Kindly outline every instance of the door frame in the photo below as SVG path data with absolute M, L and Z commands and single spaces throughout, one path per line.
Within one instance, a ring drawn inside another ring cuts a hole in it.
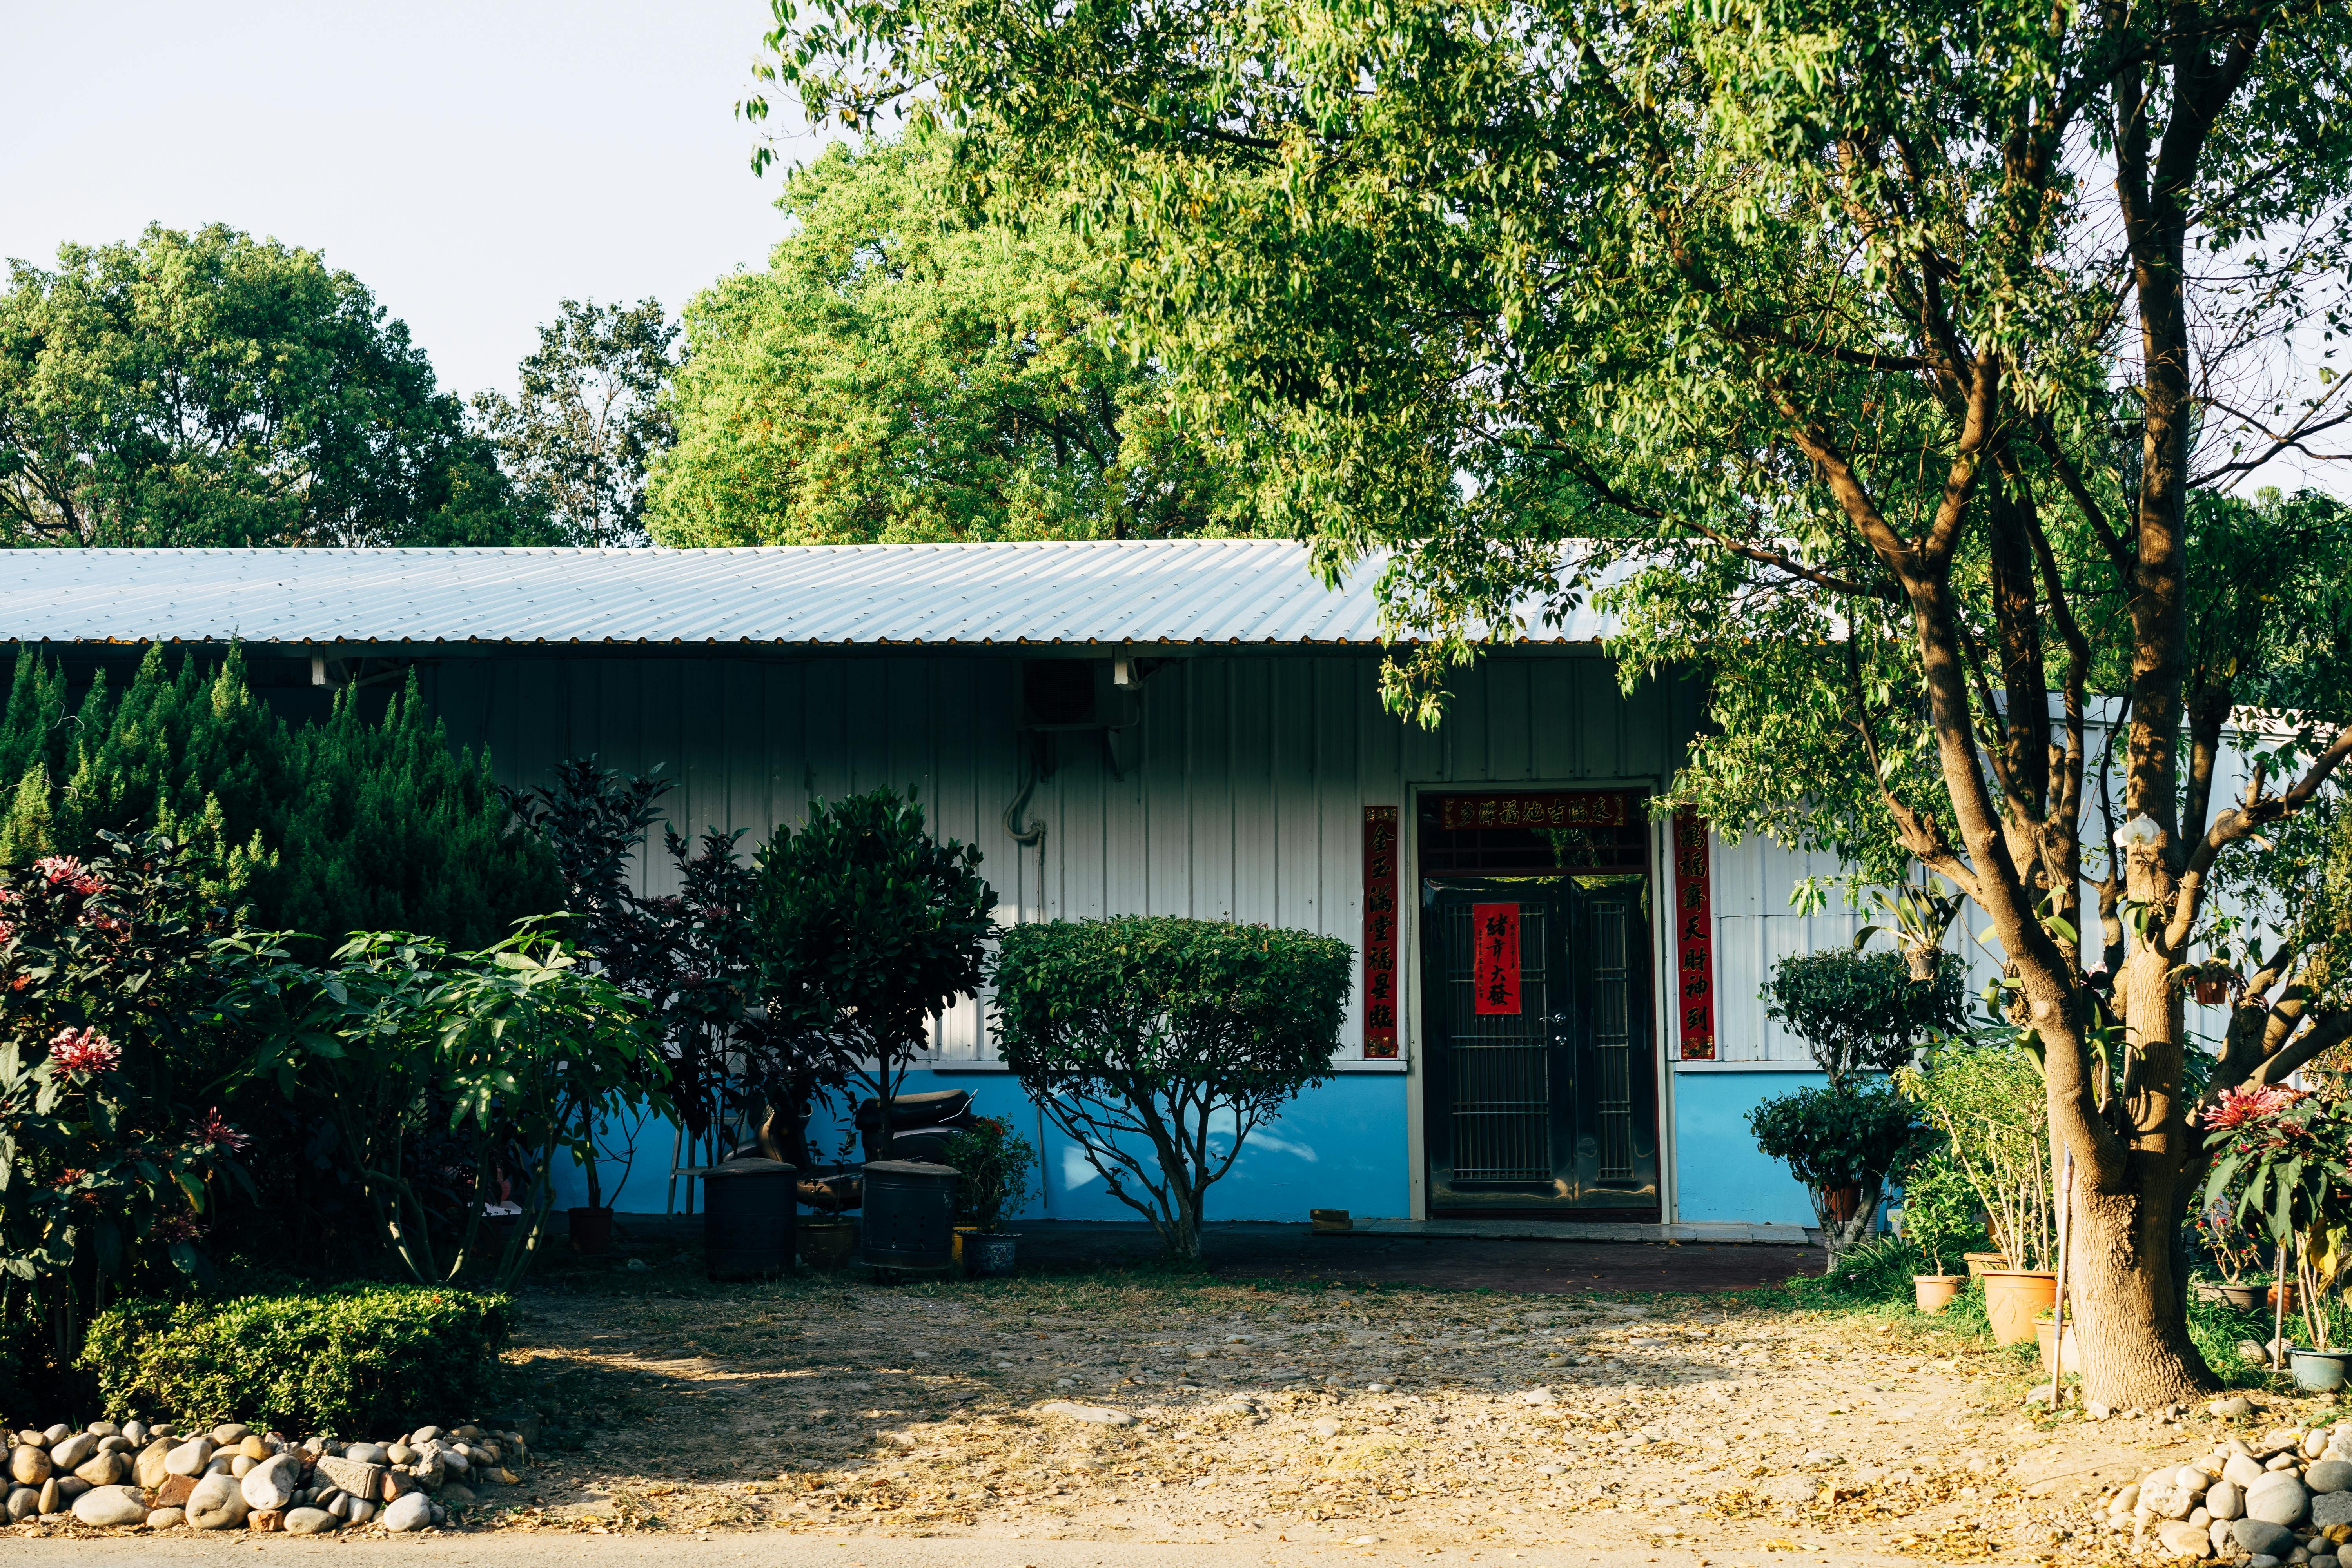
M 1641 791 L 1654 794 L 1664 786 L 1662 779 L 1637 777 L 1464 783 L 1449 781 L 1405 782 L 1402 792 L 1399 858 L 1399 973 L 1405 1035 L 1408 1184 L 1411 1219 L 1428 1220 L 1430 1205 L 1422 973 L 1423 964 L 1418 809 L 1422 795 L 1496 793 Z M 1658 884 L 1672 864 L 1671 823 L 1652 819 L 1650 825 L 1653 1047 L 1650 1067 L 1655 1079 L 1661 1223 L 1678 1221 L 1678 1140 L 1676 1136 L 1675 1076 L 1671 1070 L 1674 1030 L 1671 889 Z M 1561 1223 L 1576 1223 L 1580 1216 L 1563 1215 Z

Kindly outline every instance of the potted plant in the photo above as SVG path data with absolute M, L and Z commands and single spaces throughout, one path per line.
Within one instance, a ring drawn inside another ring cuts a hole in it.
M 2263 1301 L 2263 1286 L 2247 1279 L 2248 1273 L 2261 1266 L 2263 1249 L 2260 1238 L 2241 1221 L 2228 1194 L 2217 1194 L 2201 1202 L 2194 1225 L 2199 1244 L 2221 1278 L 2211 1292 L 2214 1298 L 2239 1310 L 2252 1310 Z
M 1750 1112 L 1749 1126 L 1764 1153 L 1787 1163 L 1806 1187 L 1832 1260 L 1870 1233 L 1885 1180 L 1917 1152 L 1924 1126 L 1912 1108 L 1888 1088 L 1884 1076 L 1908 1063 L 1921 1044 L 1957 1026 L 1962 1004 L 1958 964 L 1946 955 L 1834 949 L 1781 960 L 1764 993 L 1768 1015 L 1804 1040 L 1828 1083 L 1764 1101 Z
M 2327 1299 L 2352 1239 L 2352 1127 L 2316 1096 L 2282 1085 L 2265 1084 L 2222 1090 L 2200 1112 L 2211 1166 L 2203 1196 L 2206 1205 L 2226 1201 L 2231 1219 L 2242 1227 L 2257 1221 L 2278 1248 L 2279 1263 L 2270 1299 L 2276 1328 L 2289 1310 L 2300 1310 L 2312 1343 L 2292 1348 L 2290 1363 L 2299 1383 L 2315 1390 L 2334 1389 L 2345 1382 L 2345 1356 L 2330 1348 Z M 2296 1279 L 2285 1278 L 2285 1259 L 2294 1257 Z
M 995 934 L 996 894 L 976 870 L 982 858 L 977 848 L 931 837 L 917 800 L 887 787 L 831 804 L 819 802 L 798 832 L 781 826 L 760 851 L 752 921 L 761 951 L 761 984 L 769 1024 L 794 1037 L 820 1042 L 842 1072 L 870 1090 L 877 1104 L 879 1148 L 891 1147 L 890 1106 L 934 1016 L 979 989 L 986 944 Z M 864 1169 L 861 1247 L 867 1264 L 894 1270 L 940 1271 L 952 1266 L 953 1168 L 926 1162 L 886 1160 Z
M 1970 1268 L 1982 1281 L 1989 1321 L 1999 1343 L 2017 1343 L 2032 1338 L 2038 1315 L 2056 1302 L 2055 1212 L 2051 1191 L 2052 1157 L 2044 1086 L 2033 1062 L 2009 1039 L 1954 1037 L 1931 1047 L 1918 1067 L 1898 1075 L 1902 1089 L 1943 1137 L 1942 1157 L 1976 1195 L 2001 1267 Z
M 1959 1257 L 1961 1248 L 1984 1235 L 1976 1192 L 1940 1148 L 1915 1165 L 1905 1184 L 1902 1237 L 1929 1264 L 1929 1271 L 1914 1275 L 1916 1306 L 1921 1313 L 1938 1313 L 1959 1293 L 1969 1276 L 1945 1272 L 1945 1258 Z
M 1019 1235 L 1003 1231 L 1004 1218 L 1023 1207 L 1031 1193 L 1031 1176 L 1038 1163 L 1035 1147 L 1001 1119 L 982 1117 L 948 1140 L 942 1157 L 959 1172 L 956 1209 L 958 1261 L 966 1272 L 991 1277 L 1012 1273 Z

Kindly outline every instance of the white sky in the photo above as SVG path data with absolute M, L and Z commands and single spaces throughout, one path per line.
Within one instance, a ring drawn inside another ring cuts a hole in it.
M 331 1 L 0 0 L 0 29 L 10 60 L 7 111 L 0 124 L 0 255 L 50 265 L 60 242 L 131 240 L 152 220 L 187 229 L 213 221 L 323 252 L 329 264 L 352 271 L 428 351 L 444 385 L 465 395 L 492 384 L 511 391 L 515 366 L 562 298 L 659 299 L 674 315 L 694 291 L 735 267 L 761 265 L 782 231 L 776 171 L 755 180 L 748 165 L 757 133 L 732 117 L 770 18 L 764 0 L 687 0 L 655 5 L 611 0 L 412 0 L 388 6 Z M 778 129 L 800 123 L 786 104 Z

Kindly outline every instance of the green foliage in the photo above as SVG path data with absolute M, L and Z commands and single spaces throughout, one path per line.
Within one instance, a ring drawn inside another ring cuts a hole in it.
M 221 1200 L 250 1187 L 236 1154 L 247 1142 L 212 1106 L 240 1043 L 215 1006 L 227 980 L 218 944 L 234 939 L 190 872 L 187 849 L 154 834 L 108 842 L 108 855 L 89 864 L 52 857 L 6 872 L 0 896 L 0 1317 L 36 1325 L 69 1355 L 83 1315 L 121 1290 L 166 1289 L 209 1273 L 203 1238 Z
M 1937 1169 L 1965 1181 L 1985 1215 L 1994 1246 L 2017 1268 L 2046 1268 L 2054 1256 L 2055 1215 L 2051 1191 L 2052 1150 L 2045 1085 L 2032 1058 L 2007 1038 L 1964 1037 L 1939 1043 L 1928 1051 L 1919 1068 L 1902 1071 L 1895 1081 L 1942 1141 L 1935 1158 Z
M 222 944 L 239 964 L 229 1008 L 259 1039 L 249 1077 L 315 1099 L 335 1128 L 342 1157 L 365 1190 L 384 1242 L 421 1284 L 445 1284 L 484 1259 L 484 1205 L 504 1196 L 521 1210 L 489 1266 L 501 1287 L 518 1278 L 536 1248 L 550 1211 L 552 1166 L 559 1151 L 583 1163 L 596 1156 L 593 1131 L 599 1121 L 628 1110 L 668 1110 L 653 1041 L 632 998 L 532 923 L 487 950 L 465 952 L 408 933 L 358 932 L 322 971 L 295 963 L 264 938 Z
M 132 1414 L 198 1427 L 232 1420 L 294 1435 L 376 1436 L 481 1409 L 497 1384 L 499 1355 L 511 1333 L 514 1309 L 508 1296 L 451 1289 L 353 1285 L 302 1293 L 175 1302 L 149 1299 L 121 1302 L 94 1320 L 79 1363 L 96 1374 L 105 1409 L 119 1419 Z
M 1768 1014 L 1806 1042 L 1817 1064 L 1837 1083 L 1858 1072 L 1887 1073 L 1906 1065 L 1921 1041 L 1958 1028 L 1965 1010 L 1959 961 L 1939 952 L 1931 979 L 1916 979 L 1904 954 L 1893 952 L 1862 952 L 1843 948 L 1786 957 L 1776 963 L 1765 992 Z
M 776 1026 L 824 1042 L 837 1063 L 853 1070 L 887 1108 L 909 1055 L 921 1047 L 929 1017 L 978 991 L 986 943 L 995 933 L 996 894 L 977 870 L 982 858 L 976 848 L 929 836 L 919 803 L 887 786 L 834 803 L 816 803 L 810 820 L 796 832 L 781 825 L 758 854 L 755 916 L 767 1009 Z
M 366 719 L 358 689 L 341 690 L 326 722 L 289 728 L 251 692 L 237 649 L 212 667 L 189 655 L 173 668 L 158 645 L 148 649 L 131 685 L 117 696 L 100 678 L 69 715 L 62 668 L 34 649 L 19 653 L 0 730 L 0 776 L 17 781 L 0 828 L 0 863 L 19 864 L 37 854 L 96 854 L 100 834 L 152 828 L 191 843 L 211 897 L 253 907 L 255 924 L 319 936 L 320 952 L 353 930 L 416 930 L 467 946 L 488 945 L 520 919 L 553 909 L 560 896 L 551 857 L 534 838 L 513 832 L 485 755 L 452 751 L 411 680 L 389 699 L 380 721 Z
M 1940 1144 L 1904 1177 L 1902 1236 L 1933 1266 L 1930 1272 L 1946 1273 L 1969 1251 L 1982 1249 L 1989 1237 L 1980 1201 L 1973 1185 Z
M 1803 1089 L 1760 1101 L 1748 1114 L 1748 1124 L 1764 1154 L 1788 1163 L 1800 1181 L 1817 1193 L 1857 1185 L 1874 1199 L 1880 1183 L 1914 1155 L 1927 1131 L 1916 1111 L 1889 1083 L 1842 1084 Z
M 959 1172 L 957 1218 L 988 1232 L 999 1231 L 1006 1216 L 1023 1207 L 1034 1192 L 1033 1178 L 1039 1160 L 1035 1147 L 1001 1119 L 982 1117 L 947 1140 L 940 1158 Z
M 669 409 L 661 399 L 675 364 L 671 351 L 678 331 L 655 299 L 646 298 L 632 306 L 562 300 L 556 322 L 540 327 L 540 346 L 519 366 L 520 399 L 512 402 L 496 391 L 477 395 L 470 406 L 478 426 L 496 442 L 504 471 L 566 542 L 584 546 L 635 546 L 646 542 L 644 518 L 647 470 L 673 439 Z
M 677 545 L 1160 536 L 1247 531 L 1247 513 L 1215 448 L 1177 428 L 1160 373 L 1116 344 L 1118 253 L 1108 236 L 1081 238 L 1042 205 L 991 205 L 954 173 L 953 138 L 922 128 L 856 152 L 838 141 L 791 178 L 779 205 L 797 226 L 762 272 L 729 276 L 696 299 L 685 314 L 690 347 L 670 401 L 678 441 L 658 462 L 648 521 L 657 540 Z
M 1341 941 L 1299 931 L 1162 917 L 1021 924 L 1003 932 L 994 973 L 1001 1056 L 1026 1089 L 1105 1178 L 1109 1193 L 1150 1219 L 1172 1254 L 1196 1258 L 1205 1191 L 1231 1169 L 1248 1136 L 1300 1091 L 1329 1078 L 1350 990 L 1352 947 Z
M 512 500 L 487 445 L 466 432 L 458 399 L 437 389 L 427 357 L 352 274 L 328 268 L 320 256 L 213 225 L 190 234 L 152 225 L 134 244 L 61 247 L 55 271 L 15 260 L 0 305 L 0 531 L 12 545 L 164 546 L 535 542 L 542 531 Z

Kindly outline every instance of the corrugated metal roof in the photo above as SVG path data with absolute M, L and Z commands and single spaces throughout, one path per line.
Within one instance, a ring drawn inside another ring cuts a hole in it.
M 79 642 L 928 645 L 1374 644 L 1381 639 L 1371 562 L 1333 591 L 1312 573 L 1305 545 L 1268 540 L 875 545 L 691 550 L 432 549 L 15 550 L 0 591 L 0 641 Z M 1591 642 L 1601 632 L 1597 618 L 1583 611 L 1559 628 L 1529 626 L 1539 642 Z

